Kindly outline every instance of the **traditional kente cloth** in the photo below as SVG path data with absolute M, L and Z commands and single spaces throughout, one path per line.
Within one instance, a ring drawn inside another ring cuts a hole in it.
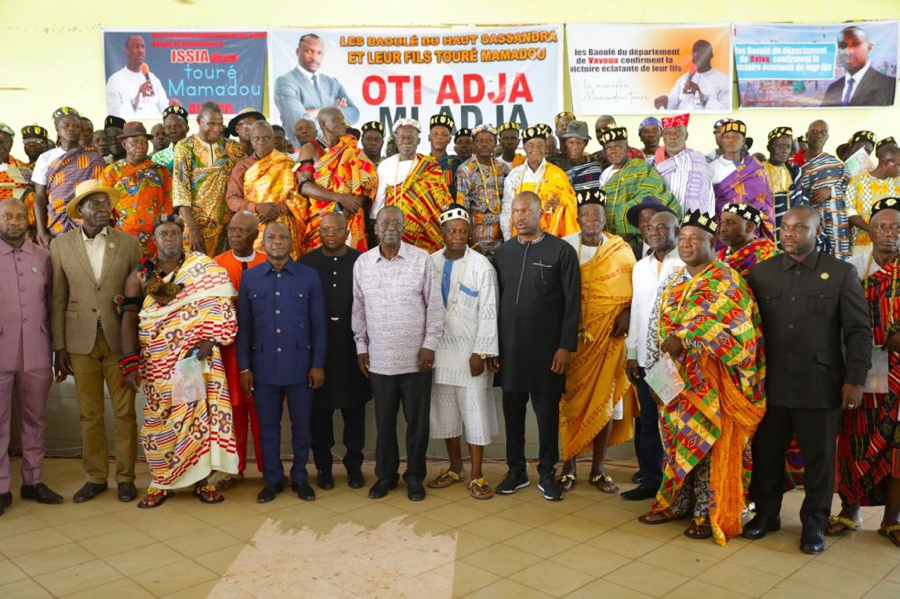
M 853 177 L 847 184 L 845 198 L 846 213 L 848 217 L 856 215 L 861 217 L 868 223 L 870 219 L 872 205 L 879 200 L 886 197 L 900 197 L 900 178 L 890 178 L 878 179 L 866 171 Z M 871 246 L 872 242 L 867 232 L 855 227 L 850 227 L 851 235 L 853 239 L 852 244 L 856 246 Z
M 664 181 L 667 188 L 681 204 L 683 212 L 697 210 L 706 214 L 712 214 L 715 207 L 715 200 L 706 157 L 698 151 L 686 148 L 672 157 L 668 157 L 664 147 L 660 147 L 655 154 L 654 166 Z
M 520 192 L 529 191 L 536 193 L 544 207 L 554 196 L 558 201 L 558 206 L 552 210 L 545 208 L 540 222 L 542 231 L 558 237 L 563 237 L 581 231 L 577 221 L 577 207 L 574 191 L 565 172 L 558 167 L 543 160 L 536 171 L 532 171 L 527 162 L 511 170 L 504 183 L 504 194 L 500 225 L 506 239 L 510 239 L 517 234 L 511 222 L 512 201 Z
M 765 369 L 759 313 L 755 302 L 743 279 L 731 268 L 716 259 L 702 272 L 692 278 L 686 268 L 673 274 L 669 283 L 664 285 L 658 306 L 658 343 L 672 333 L 681 339 L 685 349 L 680 360 L 679 369 L 686 386 L 681 394 L 660 410 L 660 430 L 665 452 L 663 480 L 650 510 L 661 511 L 673 504 L 687 477 L 700 461 L 710 455 L 709 518 L 716 543 L 721 545 L 742 531 L 741 518 L 749 485 L 752 464 L 750 441 L 765 412 L 764 378 Z
M 236 294 L 224 269 L 202 253 L 191 253 L 177 271 L 174 282 L 185 286 L 168 304 L 160 305 L 149 295 L 145 298 L 140 315 L 139 337 L 141 352 L 140 372 L 147 400 L 143 409 L 144 423 L 141 430 L 141 441 L 152 476 L 151 488 L 166 489 L 184 487 L 207 477 L 213 470 L 233 474 L 238 472 L 238 457 L 236 451 L 229 392 L 219 346 L 232 343 L 236 337 L 237 323 L 232 299 Z M 172 375 L 177 361 L 186 357 L 201 340 L 215 341 L 208 371 L 205 375 L 207 398 L 194 404 L 177 403 L 172 393 Z
M 10 155 L 6 164 L 0 164 L 0 200 L 15 197 L 21 199 L 25 189 L 30 183 L 31 170 L 27 164 L 22 162 Z
M 758 263 L 764 261 L 781 252 L 774 242 L 768 239 L 760 238 L 749 243 L 732 253 L 728 253 L 728 248 L 721 248 L 719 252 L 719 259 L 736 271 L 744 278 L 748 275 L 751 269 Z
M 505 177 L 510 173 L 507 165 L 493 158 L 490 165 L 481 165 L 475 156 L 461 165 L 457 172 L 457 202 L 469 211 L 471 228 L 470 239 L 476 249 L 482 254 L 490 257 L 502 241 L 502 235 L 500 224 Z
M 46 179 L 48 231 L 53 238 L 76 228 L 66 212 L 67 203 L 75 196 L 75 186 L 79 183 L 92 179 L 99 179 L 103 170 L 107 165 L 99 153 L 92 148 L 76 147 L 51 161 L 48 168 Z
M 288 228 L 293 244 L 290 256 L 296 260 L 305 252 L 305 239 L 308 209 L 307 200 L 296 191 L 297 185 L 293 170 L 296 163 L 284 154 L 274 150 L 264 157 L 259 159 L 255 152 L 236 164 L 231 174 L 228 189 L 229 204 L 233 206 L 241 202 L 252 203 L 271 203 L 288 206 L 290 215 L 281 215 L 275 220 Z M 263 232 L 268 223 L 259 225 L 259 234 L 254 244 L 255 249 L 261 250 L 263 246 Z
M 450 155 L 445 153 L 441 158 L 436 159 L 443 172 L 444 181 L 449 191 L 451 199 L 457 197 L 457 187 L 456 182 L 457 170 L 461 165 L 463 161 L 456 155 Z
M 849 228 L 844 196 L 847 179 L 842 162 L 830 154 L 822 153 L 802 165 L 800 182 L 803 198 L 811 205 L 813 192 L 822 188 L 831 188 L 831 196 L 829 200 L 816 205 L 822 219 L 826 244 L 825 251 L 841 259 L 847 259 L 851 253 Z
M 802 197 L 802 189 L 800 185 L 800 168 L 790 162 L 779 166 L 774 165 L 768 161 L 761 163 L 772 194 L 773 207 L 775 222 L 774 236 L 776 240 L 780 239 L 781 220 L 786 212 L 791 208 L 805 203 Z
M 140 241 L 143 256 L 153 256 L 156 252 L 156 246 L 153 237 L 153 222 L 155 217 L 161 214 L 170 214 L 173 210 L 171 198 L 172 179 L 168 169 L 147 159 L 137 165 L 132 165 L 123 159 L 106 167 L 99 178 L 104 185 L 115 188 L 120 194 L 120 198 L 113 212 L 113 223 L 115 227 L 136 237 Z
M 205 252 L 208 256 L 215 256 L 224 245 L 226 227 L 230 218 L 225 199 L 228 182 L 232 169 L 239 160 L 245 157 L 245 151 L 240 143 L 220 139 L 210 144 L 203 141 L 196 135 L 192 135 L 176 144 L 173 176 L 172 199 L 174 208 L 190 207 L 195 222 L 204 240 Z
M 168 168 L 171 173 L 174 170 L 175 144 L 169 144 L 166 148 L 154 153 L 151 157 L 152 161 Z
M 452 202 L 452 197 L 448 192 L 444 177 L 437 162 L 432 156 L 418 155 L 418 161 L 401 184 L 386 186 L 384 206 L 396 206 L 404 212 L 404 233 L 402 241 L 431 253 L 443 248 L 443 240 L 438 222 L 438 218 L 443 208 Z M 392 159 L 387 159 L 382 162 L 382 167 Z
M 659 199 L 667 206 L 673 210 L 680 219 L 683 212 L 680 202 L 668 191 L 660 174 L 642 159 L 629 159 L 622 168 L 612 174 L 602 188 L 607 194 L 606 201 L 607 233 L 622 236 L 630 235 L 632 247 L 641 245 L 640 231 L 628 222 L 626 215 L 629 208 L 637 204 L 647 196 L 653 196 Z
M 562 459 L 566 460 L 588 450 L 596 436 L 610 421 L 617 402 L 629 395 L 624 403 L 625 413 L 623 419 L 614 421 L 610 445 L 625 442 L 633 436 L 633 418 L 628 409 L 632 404 L 629 391 L 631 387 L 626 375 L 626 358 L 625 337 L 612 337 L 611 333 L 617 317 L 631 304 L 632 294 L 631 274 L 635 263 L 634 254 L 629 245 L 617 236 L 606 236 L 593 258 L 580 265 L 581 281 L 581 308 L 578 346 L 566 375 L 566 391 L 559 403 L 559 433 Z M 569 236 L 565 239 L 581 253 L 581 233 Z
M 737 164 L 735 170 L 719 182 L 712 184 L 716 200 L 715 211 L 717 219 L 726 204 L 748 204 L 763 212 L 763 224 L 760 230 L 760 235 L 769 239 L 774 239 L 775 222 L 772 196 L 764 170 L 761 164 L 751 156 L 745 156 L 740 164 Z
M 377 168 L 357 147 L 357 142 L 352 136 L 346 135 L 341 138 L 340 142 L 322 154 L 314 165 L 315 172 L 313 181 L 321 187 L 335 193 L 365 196 L 374 200 L 378 186 Z M 335 209 L 337 204 L 309 198 L 309 216 L 306 234 L 306 251 L 322 245 L 320 229 L 321 218 Z M 364 208 L 361 206 L 354 215 L 346 215 L 350 231 L 349 244 L 360 252 L 367 252 L 368 246 L 366 239 Z
M 866 381 L 862 404 L 858 409 L 844 411 L 839 432 L 836 459 L 838 467 L 837 486 L 843 501 L 864 506 L 886 505 L 885 481 L 889 478 L 900 478 L 900 353 L 881 349 L 888 339 L 900 329 L 900 266 L 896 261 L 880 267 L 868 253 L 850 260 L 855 264 L 866 264 L 859 270 L 865 288 L 873 329 L 873 352 L 872 367 Z

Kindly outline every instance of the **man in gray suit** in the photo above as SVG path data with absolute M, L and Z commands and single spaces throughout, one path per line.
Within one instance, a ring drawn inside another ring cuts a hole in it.
M 278 77 L 275 83 L 275 104 L 279 111 L 287 137 L 295 144 L 299 143 L 294 134 L 294 127 L 298 120 L 307 119 L 315 122 L 320 109 L 333 106 L 341 110 L 348 125 L 356 123 L 359 119 L 359 111 L 348 95 L 342 84 L 336 79 L 319 72 L 323 58 L 324 45 L 320 37 L 313 33 L 308 33 L 300 37 L 296 53 L 299 65 Z
M 99 180 L 87 180 L 75 187 L 75 197 L 66 205 L 69 218 L 81 220 L 81 226 L 54 239 L 50 247 L 53 270 L 51 313 L 52 342 L 55 355 L 56 381 L 60 382 L 73 374 L 78 398 L 83 448 L 83 463 L 88 482 L 74 495 L 74 502 L 87 502 L 108 488 L 109 461 L 104 416 L 105 407 L 103 386 L 104 382 L 111 397 L 116 423 L 115 434 L 116 479 L 118 484 L 118 500 L 125 502 L 134 500 L 137 493 L 134 483 L 137 440 L 135 393 L 122 384 L 119 362 L 121 358 L 120 316 L 117 309 L 123 295 L 125 281 L 141 259 L 140 244 L 134 236 L 113 228 L 110 223 L 111 213 L 119 199 L 119 193 L 113 188 L 103 187 Z

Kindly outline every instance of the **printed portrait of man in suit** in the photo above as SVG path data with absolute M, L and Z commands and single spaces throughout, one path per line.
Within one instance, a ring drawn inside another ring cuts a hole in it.
M 869 55 L 873 46 L 866 31 L 856 26 L 850 26 L 843 29 L 838 35 L 837 41 L 838 51 L 838 61 L 845 70 L 845 74 L 830 84 L 822 101 L 822 106 L 890 106 L 894 104 L 895 80 L 877 71 L 869 61 Z
M 342 84 L 335 78 L 323 73 L 321 69 L 324 58 L 324 44 L 321 38 L 312 32 L 299 37 L 296 66 L 276 79 L 274 97 L 287 137 L 294 143 L 298 143 L 292 130 L 299 119 L 316 120 L 319 110 L 326 107 L 337 107 L 343 112 L 345 120 L 350 126 L 359 120 L 359 110 L 350 98 Z

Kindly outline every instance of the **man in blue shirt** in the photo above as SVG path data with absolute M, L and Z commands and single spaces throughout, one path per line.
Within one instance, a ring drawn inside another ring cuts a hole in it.
M 275 100 L 285 131 L 292 143 L 299 143 L 294 134 L 294 125 L 301 119 L 309 119 L 315 123 L 320 109 L 327 107 L 335 107 L 341 110 L 348 125 L 355 124 L 359 119 L 359 110 L 352 101 L 341 83 L 336 79 L 319 72 L 324 54 L 324 45 L 320 37 L 313 33 L 308 33 L 300 37 L 296 53 L 298 58 L 297 66 L 276 79 L 274 92 Z
M 268 261 L 245 272 L 242 279 L 238 305 L 238 327 L 237 348 L 241 387 L 245 394 L 254 398 L 260 424 L 260 441 L 262 446 L 265 486 L 256 498 L 259 503 L 271 502 L 284 488 L 284 468 L 280 456 L 283 401 L 287 398 L 292 430 L 293 465 L 291 469 L 291 487 L 301 499 L 308 501 L 315 499 L 315 494 L 308 482 L 306 467 L 311 441 L 311 415 L 314 390 L 323 385 L 327 333 L 324 295 L 320 279 L 315 270 L 294 261 L 290 256 L 293 244 L 289 230 L 282 223 L 272 222 L 264 230 L 263 245 Z

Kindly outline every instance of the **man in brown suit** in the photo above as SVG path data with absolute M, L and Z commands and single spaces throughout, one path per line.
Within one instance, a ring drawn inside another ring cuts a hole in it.
M 118 500 L 125 502 L 135 499 L 137 492 L 134 484 L 137 437 L 135 393 L 123 385 L 119 367 L 121 355 L 120 319 L 117 313 L 117 299 L 122 297 L 126 279 L 141 259 L 140 245 L 136 237 L 110 227 L 110 215 L 120 196 L 115 189 L 103 187 L 98 180 L 87 180 L 76 187 L 76 194 L 67 207 L 68 217 L 82 221 L 80 227 L 56 238 L 51 245 L 53 276 L 51 317 L 56 379 L 59 383 L 69 375 L 74 375 L 79 404 L 83 450 L 83 462 L 88 481 L 74 496 L 74 502 L 86 502 L 108 488 L 109 462 L 104 420 L 104 380 L 110 395 L 116 420 L 115 445 Z

